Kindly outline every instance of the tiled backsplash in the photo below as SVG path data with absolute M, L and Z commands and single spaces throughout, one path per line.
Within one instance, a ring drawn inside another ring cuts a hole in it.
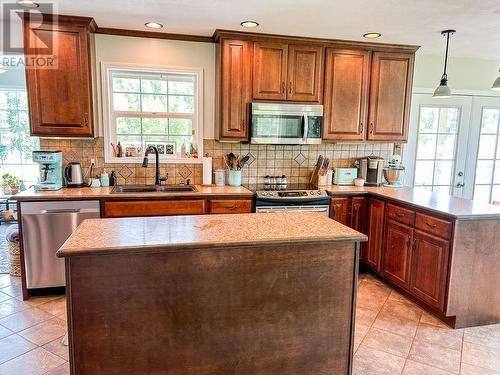
M 213 157 L 213 169 L 223 168 L 223 155 L 230 152 L 240 155 L 251 155 L 248 164 L 243 168 L 242 175 L 243 184 L 262 183 L 265 175 L 288 175 L 290 183 L 304 183 L 309 181 L 309 177 L 319 155 L 323 155 L 331 160 L 330 167 L 349 167 L 353 165 L 354 159 L 373 154 L 387 159 L 394 151 L 394 144 L 371 144 L 367 143 L 353 144 L 342 143 L 301 146 L 260 145 L 236 143 L 223 143 L 213 140 L 204 140 L 204 152 Z M 118 184 L 137 184 L 152 183 L 154 179 L 154 167 L 143 168 L 140 164 L 104 164 L 104 156 L 103 138 L 94 139 L 41 139 L 41 149 L 50 150 L 60 149 L 63 153 L 64 164 L 73 161 L 80 162 L 86 172 L 92 158 L 96 160 L 94 175 L 99 174 L 105 167 L 107 172 L 116 171 L 118 178 Z M 161 164 L 161 174 L 170 176 L 167 183 L 172 184 L 184 182 L 188 178 L 193 183 L 198 184 L 202 183 L 202 166 L 198 164 Z

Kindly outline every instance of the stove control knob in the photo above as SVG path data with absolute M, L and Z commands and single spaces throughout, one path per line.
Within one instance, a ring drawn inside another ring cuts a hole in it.
M 314 191 L 310 191 L 310 195 L 314 195 Z
M 266 192 L 262 192 L 261 194 L 262 196 L 266 196 L 269 194 Z

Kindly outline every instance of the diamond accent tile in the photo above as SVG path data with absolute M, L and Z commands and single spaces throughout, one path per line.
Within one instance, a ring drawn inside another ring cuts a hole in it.
M 294 160 L 298 165 L 302 165 L 306 160 L 307 159 L 300 151 L 299 154 L 296 155 L 294 159 Z
M 192 172 L 188 167 L 184 166 L 179 170 L 179 175 L 183 177 L 185 179 L 189 177 L 192 173 Z
M 129 178 L 133 173 L 131 169 L 129 167 L 125 166 L 118 171 L 118 174 L 125 179 Z
M 246 166 L 249 166 L 256 161 L 256 157 L 250 152 L 245 156 L 249 156 L 249 160 L 247 161 Z

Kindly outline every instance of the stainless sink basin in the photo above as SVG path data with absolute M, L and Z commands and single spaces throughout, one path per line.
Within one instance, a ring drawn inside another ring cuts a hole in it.
M 161 186 L 149 185 L 123 185 L 121 186 L 116 186 L 112 189 L 111 193 L 115 194 L 118 193 L 138 193 L 159 192 L 163 193 L 176 192 L 193 192 L 197 191 L 196 187 L 192 185 L 165 185 Z

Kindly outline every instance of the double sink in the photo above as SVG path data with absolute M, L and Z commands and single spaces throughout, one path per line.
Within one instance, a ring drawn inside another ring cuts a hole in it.
M 188 192 L 196 192 L 197 190 L 195 186 L 191 185 L 123 185 L 119 186 L 115 186 L 110 193 L 116 194 L 125 193 L 147 193 L 156 192 L 165 193 Z

